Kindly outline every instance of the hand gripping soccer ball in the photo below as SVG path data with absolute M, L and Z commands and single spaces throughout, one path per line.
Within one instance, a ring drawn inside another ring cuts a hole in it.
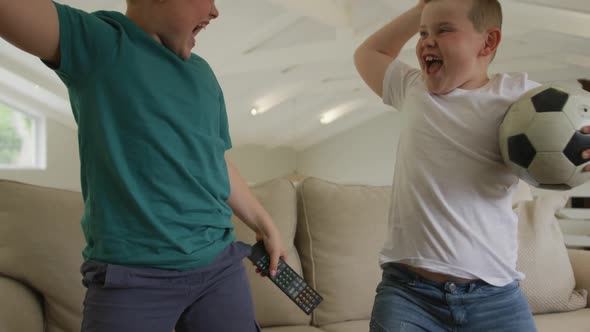
M 501 153 L 505 162 L 521 179 L 538 188 L 560 190 L 567 190 L 582 184 L 590 178 L 590 172 L 582 174 L 582 170 L 587 163 L 581 156 L 583 151 L 590 148 L 590 135 L 581 133 L 581 128 L 590 125 L 590 93 L 580 90 L 567 90 L 554 85 L 543 85 L 528 92 L 521 97 L 509 108 L 500 127 L 499 136 Z

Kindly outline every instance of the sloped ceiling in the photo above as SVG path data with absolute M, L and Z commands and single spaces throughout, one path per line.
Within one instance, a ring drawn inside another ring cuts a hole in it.
M 209 61 L 216 72 L 224 89 L 234 145 L 257 144 L 270 147 L 285 146 L 300 150 L 360 124 L 388 110 L 363 84 L 353 67 L 352 56 L 355 48 L 371 33 L 414 4 L 415 0 L 261 0 L 252 1 L 216 0 L 221 16 L 198 36 L 194 51 Z M 543 82 L 554 81 L 574 81 L 579 78 L 590 78 L 590 2 L 586 0 L 538 0 L 514 1 L 504 0 L 503 4 L 505 19 L 503 43 L 492 67 L 492 72 L 528 71 L 532 79 Z M 74 127 L 68 104 L 67 92 L 56 76 L 36 59 L 0 40 L 0 98 L 14 106 L 35 110 Z M 99 0 L 95 1 L 63 0 L 61 2 L 89 11 L 101 9 L 124 11 L 124 0 Z M 412 40 L 400 55 L 405 61 L 415 64 Z M 257 116 L 250 115 L 253 106 L 260 112 Z M 328 124 L 322 124 L 322 119 L 334 120 Z

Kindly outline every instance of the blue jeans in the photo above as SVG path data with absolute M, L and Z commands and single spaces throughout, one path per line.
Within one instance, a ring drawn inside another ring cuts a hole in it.
M 388 263 L 384 266 L 383 277 L 377 289 L 370 325 L 370 332 L 435 331 L 475 331 L 494 332 L 498 331 L 513 332 L 534 332 L 536 329 L 528 302 L 519 288 L 519 282 L 515 281 L 503 287 L 496 287 L 481 281 L 476 281 L 467 283 L 437 282 L 425 279 L 397 264 Z

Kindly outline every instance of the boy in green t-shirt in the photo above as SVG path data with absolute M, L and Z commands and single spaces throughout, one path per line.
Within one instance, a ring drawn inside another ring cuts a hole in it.
M 82 191 L 85 207 L 81 222 L 86 240 L 82 270 L 84 284 L 87 288 L 82 331 L 205 331 L 244 332 L 257 330 L 249 287 L 241 261 L 249 252 L 249 246 L 235 241 L 231 221 L 232 211 L 248 225 L 264 243 L 271 256 L 271 275 L 276 271 L 279 257 L 286 254 L 280 235 L 269 215 L 254 197 L 237 171 L 225 157 L 225 153 L 231 146 L 223 94 L 214 74 L 205 60 L 192 53 L 196 35 L 220 14 L 213 0 L 129 0 L 126 15 L 105 11 L 88 13 L 46 0 L 0 0 L 0 36 L 25 51 L 37 56 L 53 69 L 67 86 L 75 119 L 78 125 Z

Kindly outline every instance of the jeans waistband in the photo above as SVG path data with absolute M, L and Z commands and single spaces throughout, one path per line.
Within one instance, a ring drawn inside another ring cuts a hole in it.
M 384 274 L 390 278 L 414 283 L 419 282 L 432 286 L 443 291 L 449 291 L 463 293 L 472 291 L 477 288 L 484 286 L 488 286 L 491 285 L 481 279 L 467 282 L 460 282 L 450 281 L 444 282 L 436 281 L 425 278 L 417 273 L 408 269 L 401 264 L 397 263 L 387 263 L 382 266 L 383 268 Z

